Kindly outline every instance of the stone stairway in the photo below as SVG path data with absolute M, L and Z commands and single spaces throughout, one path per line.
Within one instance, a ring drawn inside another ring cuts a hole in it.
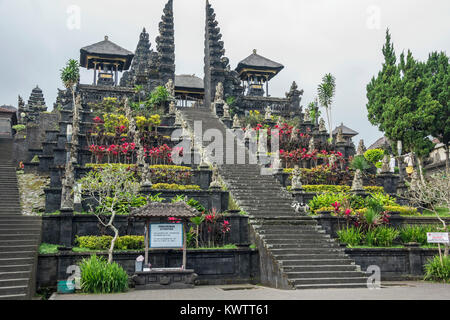
M 15 300 L 24 299 L 31 299 L 35 288 L 35 270 L 37 263 L 37 257 L 41 234 L 41 217 L 23 216 L 21 213 L 20 200 L 15 167 L 12 164 L 12 140 L 8 139 L 0 139 L 0 300 L 4 300 L 11 299 Z
M 229 191 L 241 208 L 249 214 L 251 233 L 259 250 L 260 256 L 261 283 L 275 288 L 288 289 L 366 287 L 366 276 L 345 253 L 343 249 L 329 236 L 313 218 L 299 215 L 292 207 L 293 197 L 285 190 L 273 175 L 262 175 L 260 164 L 224 164 L 219 166 L 219 172 Z M 182 109 L 182 115 L 192 131 L 194 120 L 201 120 L 203 132 L 209 129 L 217 129 L 225 135 L 226 128 L 220 120 L 206 109 Z M 224 156 L 232 147 L 236 159 L 237 150 L 235 146 L 223 146 Z M 245 150 L 247 162 L 249 153 Z M 204 142 L 205 147 L 211 142 Z

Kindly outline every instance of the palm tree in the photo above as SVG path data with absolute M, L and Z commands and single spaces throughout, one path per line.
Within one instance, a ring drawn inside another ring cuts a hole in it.
M 61 79 L 66 89 L 70 89 L 72 93 L 73 100 L 73 104 L 75 104 L 75 86 L 78 82 L 80 77 L 78 61 L 74 60 L 75 59 L 71 59 L 67 62 L 66 67 L 64 67 L 61 71 Z
M 334 97 L 335 93 L 336 86 L 335 81 L 335 77 L 330 73 L 325 75 L 322 79 L 322 83 L 318 87 L 318 96 L 320 104 L 325 107 L 328 123 L 330 138 L 332 141 L 332 126 L 331 107 L 332 101 Z

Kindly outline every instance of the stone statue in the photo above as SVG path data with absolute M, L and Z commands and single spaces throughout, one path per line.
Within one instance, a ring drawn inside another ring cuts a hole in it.
M 354 177 L 352 184 L 351 190 L 354 191 L 364 191 L 363 184 L 363 175 L 361 170 L 360 169 L 356 169 Z
M 207 163 L 206 150 L 203 148 L 201 151 L 201 162 L 199 166 L 201 168 L 207 168 L 209 167 Z
M 333 167 L 335 164 L 337 160 L 336 156 L 333 152 L 333 155 L 332 153 L 329 159 L 329 163 L 330 167 Z
M 296 190 L 302 190 L 301 174 L 301 170 L 298 165 L 295 165 L 292 176 L 291 184 L 291 188 L 293 191 Z
M 272 116 L 271 109 L 268 105 L 265 110 L 265 119 L 266 121 L 270 121 L 272 120 Z
M 170 95 L 172 99 L 175 97 L 175 88 L 174 83 L 172 79 L 169 79 L 165 86 Z
M 326 132 L 327 130 L 325 125 L 325 121 L 322 117 L 319 122 L 319 132 Z
M 251 124 L 247 124 L 246 129 L 245 127 L 244 139 L 250 140 L 251 138 L 252 133 L 252 129 L 250 125 Z
M 389 173 L 391 172 L 390 163 L 390 155 L 386 153 L 385 154 L 383 158 L 382 164 L 381 173 Z
M 308 108 L 305 109 L 304 118 L 304 122 L 311 122 L 310 109 Z
M 273 164 L 272 167 L 274 171 L 278 172 L 282 170 L 282 163 L 280 157 L 280 153 L 278 149 L 273 160 Z
M 239 119 L 236 113 L 233 118 L 233 127 L 234 129 L 238 129 L 241 128 L 241 124 Z
M 357 155 L 361 156 L 364 155 L 365 149 L 364 142 L 362 138 L 359 142 L 359 144 L 357 150 Z
M 180 126 L 182 125 L 182 121 L 181 112 L 178 110 L 176 110 L 175 113 L 175 121 L 174 125 L 179 127 Z
M 172 115 L 176 114 L 176 106 L 174 101 L 171 101 L 169 105 L 169 114 Z
M 223 107 L 223 113 L 224 111 L 223 118 L 228 119 L 232 118 L 230 116 L 229 109 L 230 111 L 230 108 L 229 106 L 226 102 Z
M 214 164 L 212 170 L 212 175 L 211 182 L 209 187 L 213 189 L 217 189 L 222 188 L 221 184 L 219 180 L 219 173 L 218 168 L 216 164 Z
M 148 163 L 144 163 L 143 167 L 142 176 L 142 186 L 147 187 L 152 185 L 151 180 L 151 173 L 149 168 L 149 164 Z
M 308 153 L 311 154 L 313 153 L 315 149 L 314 139 L 312 136 L 309 142 L 309 144 Z
M 339 127 L 338 130 L 336 137 L 336 143 L 344 143 L 346 142 L 343 136 L 343 132 L 342 127 Z
M 294 126 L 291 133 L 290 137 L 290 141 L 293 142 L 298 141 L 299 138 L 297 130 L 299 130 Z
M 216 87 L 215 99 L 214 102 L 223 102 L 224 94 L 224 88 L 222 82 L 219 82 Z

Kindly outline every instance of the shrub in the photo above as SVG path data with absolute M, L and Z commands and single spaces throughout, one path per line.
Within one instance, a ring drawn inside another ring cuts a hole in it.
M 26 126 L 21 124 L 16 125 L 12 126 L 12 129 L 16 131 L 16 132 L 20 132 L 25 130 L 26 128 Z
M 431 281 L 441 281 L 445 283 L 450 283 L 450 257 L 442 257 L 442 264 L 439 256 L 436 256 L 432 259 L 428 260 L 428 263 L 424 265 L 425 271 L 425 275 L 424 279 Z
M 161 190 L 201 190 L 201 187 L 197 185 L 187 185 L 171 184 L 163 183 L 160 183 L 152 185 L 152 189 Z
M 390 212 L 394 212 L 398 213 L 402 215 L 417 215 L 418 213 L 417 209 L 412 207 L 403 206 L 395 205 L 387 205 L 383 207 L 388 211 Z
M 151 174 L 151 179 L 152 183 L 157 184 L 161 183 L 180 184 L 189 184 L 191 179 L 192 174 L 191 172 L 191 168 L 187 167 L 170 165 L 153 165 L 149 167 Z
M 375 236 L 376 246 L 387 247 L 391 247 L 395 239 L 399 236 L 400 232 L 396 229 L 383 226 L 384 227 L 379 227 L 375 229 Z
M 134 208 L 138 208 L 146 205 L 148 201 L 146 197 L 142 196 L 137 196 L 130 194 L 128 199 L 126 200 L 119 201 L 114 205 L 114 209 L 117 215 L 126 215 L 130 214 L 131 209 Z M 113 198 L 107 197 L 104 202 L 104 205 L 101 205 L 97 207 L 97 213 L 104 212 L 103 208 L 110 208 L 113 201 L 115 200 L 111 199 Z
M 439 225 L 408 225 L 410 226 L 405 226 L 400 229 L 400 238 L 403 243 L 416 242 L 422 245 L 428 245 L 427 238 L 427 232 L 442 232 Z
M 128 289 L 128 276 L 124 269 L 116 263 L 108 263 L 105 258 L 94 255 L 87 259 L 83 259 L 79 264 L 81 271 L 81 287 L 83 292 L 99 294 L 100 293 L 110 293 L 123 292 Z
M 76 242 L 80 247 L 92 250 L 105 250 L 109 249 L 112 240 L 112 236 L 76 236 Z M 115 245 L 115 250 L 139 250 L 144 249 L 145 245 L 144 241 L 144 236 L 122 236 L 117 238 Z
M 342 229 L 337 232 L 338 237 L 340 242 L 346 244 L 350 246 L 356 246 L 360 244 L 363 238 L 363 235 L 360 229 L 361 228 L 356 228 L 352 227 L 350 228 Z
M 368 161 L 374 164 L 374 165 L 383 159 L 384 155 L 384 150 L 380 149 L 370 149 L 372 150 L 367 150 L 364 154 L 364 158 Z

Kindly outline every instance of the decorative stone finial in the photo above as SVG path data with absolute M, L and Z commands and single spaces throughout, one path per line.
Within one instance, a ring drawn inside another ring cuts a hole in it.
M 257 54 L 257 49 L 253 49 L 253 54 Z
M 325 120 L 322 118 L 320 118 L 319 125 L 319 132 L 326 132 Z
M 107 41 L 108 41 L 109 37 L 106 35 L 105 34 L 104 40 Z
M 345 143 L 345 140 L 343 136 L 343 132 L 342 127 L 339 127 L 338 130 L 336 138 L 336 143 Z
M 238 129 L 241 128 L 241 124 L 237 114 L 235 114 L 233 118 L 233 127 L 234 129 Z
M 271 109 L 268 105 L 265 110 L 265 119 L 266 121 L 270 121 L 272 120 L 272 116 Z
M 365 149 L 364 142 L 362 138 L 359 142 L 359 144 L 357 150 L 357 155 L 361 155 L 360 156 L 364 155 Z

